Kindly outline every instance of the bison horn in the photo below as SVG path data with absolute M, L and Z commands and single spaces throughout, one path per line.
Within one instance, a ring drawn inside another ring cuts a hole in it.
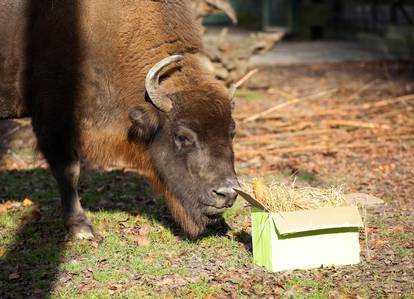
M 165 68 L 173 63 L 181 61 L 185 57 L 181 55 L 172 55 L 162 60 L 153 66 L 148 73 L 146 78 L 145 85 L 146 91 L 152 102 L 158 109 L 164 112 L 168 112 L 172 110 L 173 105 L 171 100 L 166 95 L 162 93 L 159 87 L 159 79 L 161 71 Z
M 233 84 L 229 89 L 229 98 L 232 102 L 233 101 L 237 90 L 237 86 Z

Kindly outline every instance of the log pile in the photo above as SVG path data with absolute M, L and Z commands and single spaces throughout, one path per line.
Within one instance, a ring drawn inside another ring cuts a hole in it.
M 264 54 L 273 48 L 274 45 L 283 38 L 283 32 L 267 33 L 257 33 L 241 40 L 230 40 L 227 28 L 223 29 L 219 37 L 215 36 L 212 37 L 206 34 L 206 28 L 202 26 L 202 22 L 205 17 L 214 13 L 223 12 L 230 18 L 234 25 L 237 23 L 237 17 L 235 12 L 228 0 L 194 0 L 193 5 L 196 14 L 196 18 L 202 27 L 204 32 L 205 58 L 204 62 L 209 69 L 215 74 L 217 78 L 223 81 L 229 86 L 244 76 L 248 70 L 250 58 L 254 55 Z
M 283 32 L 268 33 L 261 33 L 252 34 L 248 37 L 238 41 L 231 40 L 228 36 L 228 29 L 223 29 L 218 39 L 213 40 L 211 39 L 205 38 L 205 50 L 207 59 L 206 63 L 211 71 L 213 71 L 218 79 L 223 80 L 228 86 L 241 79 L 248 71 L 250 59 L 254 55 L 260 55 L 264 54 L 273 48 L 275 44 L 283 38 L 284 34 Z
M 237 17 L 235 12 L 228 0 L 195 0 L 191 2 L 196 15 L 196 19 L 201 25 L 203 21 L 204 17 L 205 17 L 218 12 L 224 12 L 231 20 L 235 25 L 237 22 Z

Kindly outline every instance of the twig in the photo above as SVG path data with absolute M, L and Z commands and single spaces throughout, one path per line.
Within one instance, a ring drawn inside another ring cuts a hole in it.
M 6 139 L 10 136 L 12 135 L 22 127 L 19 126 L 17 126 L 13 128 L 9 131 L 5 133 L 2 137 L 3 140 L 0 143 L 0 144 L 5 145 Z
M 346 102 L 347 102 L 351 101 L 355 99 L 363 92 L 367 90 L 373 85 L 379 81 L 376 79 L 372 81 L 365 84 L 361 87 L 355 92 L 343 100 Z
M 250 71 L 242 78 L 237 82 L 234 85 L 234 86 L 236 89 L 240 87 L 246 82 L 254 75 L 258 72 L 258 68 L 254 69 Z
M 335 126 L 349 126 L 353 127 L 372 128 L 378 128 L 390 130 L 390 126 L 385 124 L 370 123 L 366 122 L 347 120 L 322 120 L 321 123 L 322 125 Z
M 353 106 L 349 107 L 345 107 L 345 109 L 350 110 L 356 109 L 358 110 L 365 109 L 378 108 L 390 105 L 395 103 L 408 101 L 410 100 L 414 100 L 414 94 L 408 94 L 410 95 L 406 95 L 391 99 L 388 99 L 380 101 L 370 104 L 366 104 Z
M 302 101 L 298 98 L 296 98 L 290 95 L 288 96 L 295 99 L 282 103 L 275 106 L 259 113 L 255 114 L 254 115 L 243 120 L 242 123 L 246 123 L 254 121 L 258 119 L 275 111 L 288 106 L 296 103 Z
M 268 154 L 283 154 L 289 153 L 312 152 L 324 152 L 328 151 L 333 152 L 343 149 L 360 148 L 376 147 L 380 145 L 385 147 L 389 143 L 355 143 L 353 144 L 341 144 L 323 145 L 319 144 L 315 145 L 310 145 L 294 147 L 286 148 L 281 148 L 268 151 Z M 252 151 L 250 152 L 256 154 L 264 152 L 263 148 L 258 150 Z

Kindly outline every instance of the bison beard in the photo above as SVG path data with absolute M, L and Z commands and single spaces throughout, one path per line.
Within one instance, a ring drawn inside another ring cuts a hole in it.
M 208 219 L 204 216 L 199 215 L 197 218 L 198 211 L 190 209 L 185 209 L 182 204 L 177 197 L 176 197 L 170 192 L 165 192 L 167 203 L 173 217 L 189 235 L 190 237 L 194 238 L 198 236 L 204 232 L 207 224 L 208 224 Z

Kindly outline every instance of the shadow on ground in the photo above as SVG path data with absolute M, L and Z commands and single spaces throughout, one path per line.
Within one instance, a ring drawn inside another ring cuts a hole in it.
M 7 221 L 7 216 L 2 215 L 5 219 L 0 222 L 0 228 L 5 234 L 0 234 L 0 243 L 12 244 L 4 248 L 4 254 L 0 261 L 0 298 L 47 298 L 53 290 L 54 284 L 65 278 L 59 276 L 59 266 L 65 257 L 65 248 L 66 238 L 65 231 L 61 218 L 60 201 L 55 182 L 48 170 L 40 169 L 36 169 L 28 171 L 14 171 L 0 172 L 0 205 L 8 200 L 30 198 L 34 204 L 24 209 L 20 208 L 11 213 L 21 213 L 17 230 Z M 177 237 L 182 239 L 186 237 L 172 219 L 162 197 L 153 194 L 146 180 L 132 173 L 126 173 L 121 171 L 101 172 L 86 169 L 81 176 L 80 193 L 84 208 L 92 212 L 105 211 L 113 212 L 118 211 L 126 212 L 130 215 L 143 217 L 170 229 Z M 205 235 L 221 235 L 226 233 L 228 228 L 223 219 L 223 224 L 209 230 Z

